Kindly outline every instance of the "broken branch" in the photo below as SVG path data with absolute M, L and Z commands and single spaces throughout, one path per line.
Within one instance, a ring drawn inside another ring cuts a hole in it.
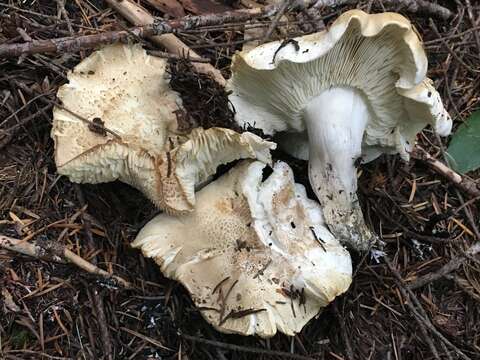
M 418 278 L 413 282 L 408 285 L 408 289 L 417 289 L 426 285 L 443 277 L 456 270 L 470 257 L 480 253 L 480 242 L 475 242 L 469 249 L 464 252 L 463 256 L 458 256 L 453 258 L 436 272 L 430 273 Z
M 85 271 L 108 280 L 114 280 L 119 285 L 125 288 L 132 288 L 132 285 L 127 281 L 119 276 L 113 275 L 104 270 L 97 267 L 71 251 L 61 244 L 48 244 L 48 246 L 32 242 L 26 242 L 22 240 L 12 238 L 4 235 L 0 235 L 0 248 L 2 248 L 29 256 L 42 260 L 61 263 L 71 263 Z
M 55 53 L 76 52 L 82 50 L 94 48 L 99 45 L 112 43 L 124 40 L 131 36 L 146 37 L 155 36 L 199 28 L 206 26 L 218 25 L 229 22 L 237 22 L 250 20 L 255 18 L 268 17 L 276 14 L 279 10 L 281 5 L 276 4 L 261 8 L 247 9 L 231 11 L 219 14 L 211 14 L 199 16 L 189 16 L 179 19 L 163 21 L 155 20 L 153 23 L 141 26 L 137 26 L 128 30 L 111 31 L 98 34 L 81 36 L 68 37 L 40 40 L 34 40 L 30 42 L 22 43 L 6 44 L 0 45 L 0 58 L 6 58 L 15 57 L 37 53 Z M 311 0 L 305 0 L 301 6 L 308 6 Z M 171 50 L 164 44 L 168 50 Z
M 184 43 L 173 34 L 164 34 L 162 35 L 157 35 L 149 36 L 149 39 L 156 44 L 161 46 L 168 50 L 171 53 L 183 57 L 192 59 L 192 64 L 198 72 L 210 74 L 220 85 L 225 85 L 225 80 L 218 69 L 215 69 L 211 64 L 193 60 L 200 59 L 200 56 L 193 51 Z M 128 0 L 121 1 L 113 0 L 105 0 L 109 5 L 118 12 L 130 22 L 136 26 L 148 25 L 154 23 L 155 19 L 153 16 L 140 6 Z
M 419 160 L 425 163 L 431 167 L 434 171 L 446 178 L 455 185 L 464 191 L 472 196 L 476 197 L 480 196 L 480 190 L 477 184 L 466 176 L 462 176 L 454 171 L 450 168 L 438 160 L 434 158 L 426 151 L 422 148 L 417 145 L 411 153 L 411 155 L 414 159 Z
M 383 0 L 382 5 L 391 7 L 395 7 L 396 10 L 403 10 L 414 13 L 421 12 L 447 20 L 453 16 L 453 14 L 449 9 L 437 4 L 432 3 L 428 1 L 422 0 Z M 360 1 L 356 0 L 318 0 L 314 5 L 315 8 L 328 7 L 334 7 L 351 4 L 356 4 Z

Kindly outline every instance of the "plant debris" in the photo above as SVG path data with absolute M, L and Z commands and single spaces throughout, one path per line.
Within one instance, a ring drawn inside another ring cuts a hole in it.
M 480 352 L 480 275 L 478 233 L 480 215 L 479 198 L 457 190 L 452 183 L 415 158 L 407 164 L 393 156 L 384 156 L 358 168 L 360 201 L 366 221 L 384 241 L 389 265 L 382 260 L 377 264 L 367 256 L 355 258 L 355 276 L 351 289 L 313 320 L 294 338 L 278 335 L 268 341 L 219 333 L 205 322 L 184 289 L 161 275 L 158 266 L 129 247 L 139 229 L 158 212 L 139 192 L 120 182 L 96 185 L 81 185 L 84 203 L 72 183 L 57 175 L 53 159 L 53 143 L 50 138 L 52 101 L 59 86 L 66 82 L 66 73 L 89 54 L 90 49 L 77 52 L 44 53 L 0 60 L 0 234 L 14 238 L 58 243 L 104 270 L 122 277 L 132 284 L 131 289 L 98 285 L 95 278 L 71 265 L 41 261 L 0 248 L 0 358 L 11 359 L 214 359 L 259 360 L 282 359 L 410 359 L 415 360 L 460 358 L 475 360 Z M 480 106 L 478 65 L 480 51 L 479 30 L 480 6 L 475 0 L 455 2 L 440 0 L 421 3 L 447 6 L 454 16 L 446 20 L 404 5 L 401 10 L 416 26 L 424 41 L 430 65 L 429 75 L 435 82 L 457 126 Z M 9 0 L 0 2 L 0 44 L 19 43 L 23 41 L 95 34 L 118 29 L 116 24 L 125 21 L 102 1 Z M 186 59 L 172 62 L 172 85 L 182 96 L 189 126 L 225 126 L 236 130 L 226 92 L 204 76 L 193 73 Z M 227 69 L 233 53 L 242 47 L 244 24 L 231 23 L 175 34 L 221 70 Z M 372 13 L 400 8 L 399 2 L 359 0 L 355 1 L 330 1 L 317 9 L 326 25 L 343 11 L 355 7 Z M 416 140 L 430 155 L 443 162 L 442 149 L 446 147 L 431 130 L 424 130 Z M 306 162 L 289 158 L 279 150 L 273 154 L 292 165 L 297 181 L 308 186 Z M 287 13 L 292 22 L 277 24 L 276 28 L 289 33 L 298 31 L 295 14 Z M 138 1 L 155 16 L 163 16 L 149 1 Z M 472 181 L 479 184 L 479 171 L 469 174 Z M 252 23 L 268 27 L 271 21 L 263 19 Z M 429 16 L 433 16 L 434 29 L 429 22 Z M 278 32 L 273 32 L 272 39 L 278 39 Z
M 172 88 L 180 94 L 186 113 L 182 114 L 181 123 L 181 130 L 186 131 L 198 127 L 202 127 L 206 129 L 213 127 L 222 127 L 232 129 L 238 132 L 242 132 L 242 128 L 234 122 L 234 111 L 232 107 L 229 103 L 227 91 L 209 76 L 207 74 L 199 73 L 195 70 L 188 59 L 180 59 L 178 60 L 171 60 L 169 71 L 171 77 L 170 84 Z

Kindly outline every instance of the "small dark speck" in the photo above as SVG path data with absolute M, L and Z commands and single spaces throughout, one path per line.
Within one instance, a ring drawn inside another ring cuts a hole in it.
M 122 74 L 125 75 L 127 74 L 127 71 L 126 71 Z
M 430 90 L 427 95 L 429 97 L 431 97 L 432 93 Z
M 295 223 L 292 221 L 290 224 L 293 229 L 297 228 L 296 227 Z
M 270 246 L 271 246 L 274 244 L 272 243 L 267 244 Z
M 406 144 L 409 145 L 410 145 L 409 141 L 406 141 Z
M 307 49 L 302 52 L 302 53 L 306 53 L 309 52 L 309 49 Z
M 273 235 L 272 234 L 272 231 L 269 231 L 269 236 Z
M 89 71 L 88 72 L 89 75 L 94 75 L 95 73 L 95 72 L 91 70 Z

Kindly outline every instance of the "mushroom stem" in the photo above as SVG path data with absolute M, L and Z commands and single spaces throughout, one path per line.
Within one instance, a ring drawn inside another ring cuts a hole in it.
M 359 250 L 366 250 L 376 238 L 366 226 L 356 193 L 357 187 L 356 165 L 361 159 L 362 140 L 369 117 L 369 110 L 360 92 L 352 88 L 344 87 L 336 87 L 324 91 L 309 102 L 304 111 L 304 119 L 307 126 L 309 139 L 309 176 L 312 187 L 322 205 L 325 220 L 330 229 L 339 240 Z

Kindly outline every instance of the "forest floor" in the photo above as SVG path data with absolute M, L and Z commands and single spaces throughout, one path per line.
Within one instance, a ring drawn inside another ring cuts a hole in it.
M 66 73 L 91 53 L 91 49 L 76 52 L 42 53 L 0 60 L 0 235 L 46 244 L 61 244 L 98 267 L 128 280 L 133 286 L 127 289 L 68 264 L 41 260 L 0 249 L 0 359 L 183 359 L 386 359 L 480 359 L 480 257 L 465 253 L 479 238 L 480 199 L 458 190 L 450 181 L 436 174 L 421 160 L 402 161 L 398 156 L 384 156 L 360 168 L 359 195 L 367 222 L 385 241 L 387 257 L 378 261 L 354 253 L 354 280 L 348 292 L 337 299 L 293 338 L 279 334 L 269 340 L 218 333 L 204 320 L 181 285 L 162 276 L 157 265 L 129 246 L 139 229 L 158 212 L 137 190 L 119 182 L 96 185 L 76 185 L 56 173 L 51 131 L 53 101 L 58 88 L 67 82 Z M 480 104 L 480 6 L 476 0 L 441 1 L 454 15 L 444 20 L 436 14 L 395 5 L 390 1 L 367 1 L 332 1 L 346 5 L 320 7 L 314 25 L 306 23 L 307 15 L 301 12 L 288 14 L 289 26 L 279 23 L 271 38 L 286 38 L 320 29 L 334 20 L 344 11 L 355 7 L 369 12 L 398 11 L 409 18 L 422 36 L 429 60 L 429 73 L 454 121 L 454 131 Z M 3 0 L 0 4 L 0 44 L 18 43 L 31 40 L 83 35 L 128 28 L 129 24 L 103 1 Z M 231 56 L 241 48 L 244 37 L 242 24 L 198 31 L 180 32 L 176 35 L 229 78 Z M 213 89 L 210 80 L 193 72 L 183 61 L 172 59 L 173 77 L 184 99 L 192 99 L 186 109 L 204 125 L 226 114 L 220 97 L 217 110 L 206 113 L 198 91 L 200 86 L 221 97 L 223 92 Z M 242 8 L 248 1 L 221 4 L 208 0 L 138 1 L 154 16 L 193 14 Z M 449 138 L 439 140 L 428 127 L 418 137 L 417 142 L 432 155 L 442 161 L 442 148 L 448 144 Z M 306 182 L 306 162 L 290 160 L 300 181 Z M 478 184 L 479 172 L 468 174 Z M 426 282 L 419 284 L 418 279 L 430 274 Z M 146 40 L 144 45 L 154 50 L 155 45 Z

